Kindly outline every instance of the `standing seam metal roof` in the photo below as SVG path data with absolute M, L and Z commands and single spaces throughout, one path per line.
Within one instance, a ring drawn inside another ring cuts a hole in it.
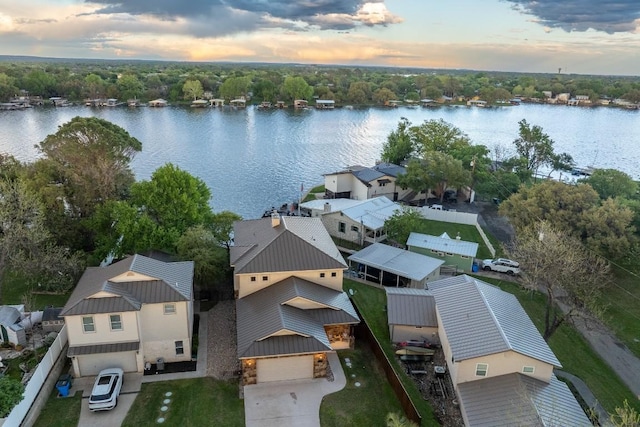
M 432 282 L 428 285 L 435 298 L 438 312 L 455 360 L 463 360 L 510 350 L 526 355 L 557 367 L 562 366 L 520 304 L 514 296 L 496 287 L 466 275 L 462 275 Z
M 380 243 L 375 243 L 363 249 L 348 257 L 350 261 L 356 262 L 370 266 L 414 280 L 422 280 L 439 268 L 445 261 L 426 256 Z
M 435 236 L 412 232 L 411 232 L 407 242 L 407 246 L 422 248 L 471 257 L 476 257 L 478 248 L 478 243 L 465 241 L 443 237 L 446 233 L 442 237 Z
M 430 327 L 438 327 L 436 312 L 435 298 L 429 290 L 408 288 L 394 288 L 386 287 L 387 307 L 388 324 L 393 325 L 400 325 Z

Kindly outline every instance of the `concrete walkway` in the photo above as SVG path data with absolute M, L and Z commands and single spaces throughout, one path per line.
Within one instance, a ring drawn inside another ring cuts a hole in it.
M 324 396 L 343 389 L 347 383 L 342 366 L 336 353 L 328 353 L 328 359 L 334 378 L 333 382 L 326 379 L 299 380 L 276 382 L 244 386 L 245 412 L 245 427 L 320 427 L 319 411 L 322 400 Z

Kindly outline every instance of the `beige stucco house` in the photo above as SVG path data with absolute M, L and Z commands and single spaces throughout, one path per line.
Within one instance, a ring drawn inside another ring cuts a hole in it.
M 276 381 L 325 377 L 327 373 L 327 353 L 353 346 L 353 325 L 359 323 L 359 318 L 348 297 L 342 290 L 343 273 L 346 263 L 319 219 L 304 217 L 281 217 L 276 213 L 272 217 L 234 223 L 234 244 L 231 248 L 230 259 L 234 272 L 234 289 L 236 297 L 237 339 L 237 355 L 241 362 L 243 385 Z
M 91 267 L 86 270 L 60 314 L 64 317 L 68 332 L 69 347 L 67 355 L 71 358 L 74 373 L 77 377 L 95 375 L 101 370 L 110 367 L 120 367 L 126 372 L 143 372 L 146 363 L 156 363 L 158 358 L 163 358 L 165 362 L 191 361 L 191 344 L 193 321 L 193 262 L 165 262 L 140 255 L 133 255 L 106 267 Z
M 396 180 L 399 175 L 405 173 L 405 168 L 400 166 L 389 163 L 380 163 L 370 168 L 358 165 L 350 166 L 343 170 L 324 175 L 325 191 L 325 198 L 329 199 L 338 198 L 343 198 L 359 200 L 364 200 L 377 197 L 384 196 L 394 201 L 402 200 L 413 192 L 409 189 L 402 189 L 396 185 Z

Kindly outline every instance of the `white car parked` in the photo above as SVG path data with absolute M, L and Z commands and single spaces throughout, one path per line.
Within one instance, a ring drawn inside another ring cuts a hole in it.
M 483 260 L 482 265 L 483 270 L 488 271 L 493 271 L 505 273 L 510 275 L 519 274 L 520 272 L 519 267 L 520 267 L 518 262 L 509 259 L 503 258 L 499 258 L 495 259 L 487 259 Z
M 89 400 L 89 408 L 91 411 L 112 410 L 117 404 L 117 400 L 121 390 L 123 382 L 123 370 L 119 368 L 110 368 L 100 371 L 95 381 Z

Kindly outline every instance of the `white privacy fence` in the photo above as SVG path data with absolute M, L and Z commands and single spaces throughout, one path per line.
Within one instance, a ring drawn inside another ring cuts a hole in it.
M 5 418 L 2 427 L 17 427 L 21 425 L 27 416 L 34 402 L 43 390 L 43 386 L 60 355 L 66 346 L 68 339 L 68 333 L 65 325 L 60 332 L 37 367 L 32 377 L 26 385 L 22 401 L 14 407 L 10 414 Z

